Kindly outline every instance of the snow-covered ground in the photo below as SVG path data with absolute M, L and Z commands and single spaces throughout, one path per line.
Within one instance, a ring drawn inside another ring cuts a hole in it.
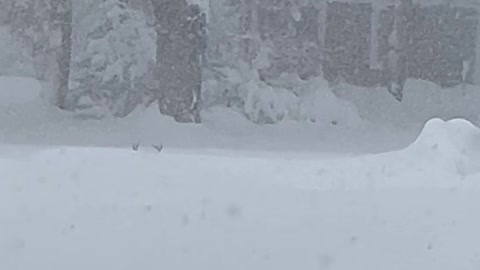
M 324 130 L 313 125 L 288 123 L 264 127 L 253 126 L 234 113 L 215 110 L 206 113 L 204 125 L 179 125 L 150 112 L 138 113 L 124 120 L 84 120 L 49 109 L 34 95 L 23 91 L 37 87 L 35 81 L 4 77 L 0 92 L 15 88 L 19 98 L 0 100 L 0 269 L 24 270 L 35 269 L 103 270 L 118 269 L 249 269 L 339 269 L 400 269 L 443 270 L 480 268 L 480 218 L 477 213 L 480 203 L 480 130 L 466 120 L 429 120 L 421 130 L 386 127 L 349 129 L 341 127 Z M 150 145 L 164 143 L 165 149 L 159 154 Z M 140 151 L 132 151 L 131 143 L 141 142 Z
M 272 151 L 312 153 L 351 153 L 382 152 L 404 148 L 415 139 L 421 128 L 417 125 L 409 129 L 371 124 L 366 121 L 353 127 L 342 125 L 332 125 L 327 127 L 311 123 L 284 122 L 276 125 L 256 126 L 238 113 L 221 108 L 210 108 L 202 113 L 203 125 L 179 125 L 169 118 L 160 116 L 155 106 L 145 109 L 140 109 L 125 119 L 108 119 L 100 121 L 58 111 L 47 103 L 48 93 L 43 93 L 41 85 L 34 79 L 10 77 L 0 77 L 0 144 L 38 145 L 115 147 L 128 148 L 135 143 L 140 143 L 145 145 L 162 144 L 169 148 L 221 150 L 255 151 L 259 152 Z
M 2 176 L 0 183 L 0 269 L 7 269 L 221 269 L 458 269 L 480 269 L 480 243 L 478 207 L 480 200 L 480 135 L 478 130 L 463 121 L 445 122 L 435 120 L 430 122 L 418 141 L 405 150 L 373 156 L 333 159 L 289 156 L 265 157 L 249 154 L 232 155 L 169 150 L 159 153 L 145 149 L 137 152 L 126 149 L 78 148 L 64 147 L 44 149 L 14 146 L 1 148 L 0 169 Z

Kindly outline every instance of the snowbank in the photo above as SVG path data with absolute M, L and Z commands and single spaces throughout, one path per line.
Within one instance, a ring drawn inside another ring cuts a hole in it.
M 0 147 L 0 229 L 0 269 L 92 269 L 220 269 L 336 269 L 340 270 L 359 269 L 478 269 L 480 262 L 479 234 L 480 218 L 476 215 L 480 201 L 480 175 L 474 169 L 460 172 L 453 168 L 461 154 L 471 164 L 478 163 L 478 130 L 464 120 L 447 121 L 431 120 L 413 145 L 402 151 L 370 156 L 332 159 L 302 156 L 292 153 L 279 153 L 265 158 L 253 152 L 214 154 L 201 150 L 183 151 L 167 148 L 161 154 L 141 147 L 139 152 L 125 149 L 79 148 L 66 147 L 43 150 L 30 147 Z
M 439 119 L 434 119 L 427 122 L 421 134 L 408 150 L 413 154 L 421 158 L 442 164 L 442 168 L 446 169 L 448 168 L 457 173 L 464 178 L 470 175 L 476 175 L 480 176 L 480 130 L 471 123 L 462 119 L 456 119 L 445 122 Z

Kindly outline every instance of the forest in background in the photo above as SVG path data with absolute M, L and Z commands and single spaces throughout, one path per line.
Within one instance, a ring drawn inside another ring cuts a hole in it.
M 478 9 L 471 6 L 454 6 L 447 4 L 421 5 L 408 0 L 381 2 L 290 0 L 212 0 L 195 1 L 177 0 L 86 0 L 82 1 L 60 0 L 5 0 L 0 3 L 0 61 L 0 75 L 30 76 L 44 82 L 47 88 L 53 90 L 49 98 L 58 108 L 98 117 L 113 116 L 124 117 L 139 107 L 157 103 L 161 113 L 173 117 L 180 122 L 201 122 L 200 111 L 204 108 L 223 106 L 238 111 L 255 123 L 273 123 L 286 119 L 316 121 L 318 104 L 336 99 L 330 89 L 334 84 L 343 83 L 365 87 L 382 87 L 401 103 L 404 84 L 410 78 L 430 81 L 444 87 L 478 83 L 479 75 Z

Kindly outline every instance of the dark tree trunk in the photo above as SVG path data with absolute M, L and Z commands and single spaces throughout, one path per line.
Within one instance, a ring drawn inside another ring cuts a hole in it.
M 408 67 L 410 51 L 412 47 L 412 34 L 414 30 L 415 22 L 415 8 L 413 5 L 412 0 L 401 0 L 395 9 L 395 23 L 394 25 L 396 33 L 396 43 L 393 48 L 396 55 L 396 62 L 394 65 L 392 73 L 392 80 L 389 86 L 389 92 L 399 101 L 403 101 L 403 92 L 405 83 L 408 78 Z
M 154 9 L 155 23 L 157 35 L 156 71 L 156 77 L 159 87 L 154 94 L 159 103 L 160 110 L 162 114 L 174 117 L 177 122 L 200 122 L 199 112 L 201 103 L 202 61 L 205 49 L 205 27 L 206 23 L 205 16 L 200 10 L 197 5 L 190 5 L 184 0 L 152 0 Z
M 62 39 L 57 58 L 57 63 L 59 70 L 59 75 L 58 86 L 56 94 L 56 101 L 58 108 L 66 110 L 70 107 L 67 103 L 67 97 L 69 89 L 69 82 L 71 61 L 72 43 L 72 4 L 71 0 L 61 0 L 61 8 L 59 14 L 58 13 Z

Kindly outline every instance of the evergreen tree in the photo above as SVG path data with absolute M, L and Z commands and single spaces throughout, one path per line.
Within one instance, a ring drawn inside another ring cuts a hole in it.
M 143 102 L 144 93 L 141 82 L 146 74 L 150 63 L 154 58 L 154 48 L 153 44 L 154 32 L 147 25 L 145 17 L 141 12 L 131 9 L 124 0 L 105 0 L 98 2 L 93 2 L 88 6 L 84 8 L 82 14 L 77 14 L 76 31 L 76 37 L 74 65 L 71 78 L 72 91 L 70 97 L 75 107 L 81 109 L 90 108 L 99 109 L 101 114 L 110 114 L 121 117 L 127 115 Z

